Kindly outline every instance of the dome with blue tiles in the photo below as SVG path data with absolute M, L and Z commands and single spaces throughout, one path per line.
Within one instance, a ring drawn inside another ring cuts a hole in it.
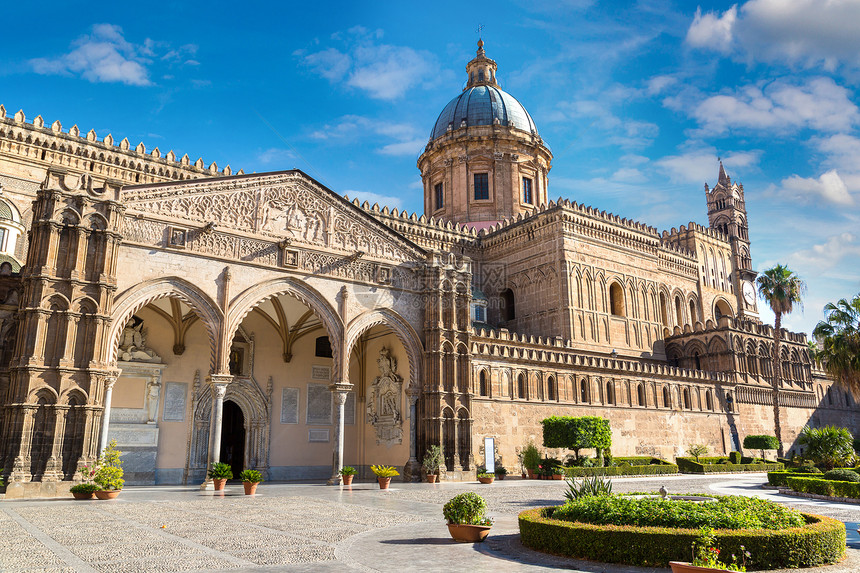
M 537 135 L 537 128 L 530 115 L 519 101 L 498 86 L 495 73 L 497 67 L 495 61 L 486 57 L 483 47 L 483 41 L 479 40 L 477 55 L 467 66 L 469 78 L 467 85 L 463 92 L 449 102 L 438 117 L 430 136 L 431 141 L 451 131 L 464 127 L 487 125 L 499 125 L 516 128 Z

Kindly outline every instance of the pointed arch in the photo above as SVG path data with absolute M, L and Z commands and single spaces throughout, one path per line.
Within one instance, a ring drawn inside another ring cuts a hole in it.
M 420 382 L 423 378 L 422 366 L 424 349 L 419 336 L 408 322 L 402 317 L 391 309 L 383 308 L 365 312 L 352 320 L 346 328 L 346 348 L 347 356 L 343 359 L 348 363 L 354 346 L 361 335 L 373 327 L 382 324 L 391 328 L 406 350 L 409 357 L 410 381 L 410 387 L 415 391 L 420 390 Z

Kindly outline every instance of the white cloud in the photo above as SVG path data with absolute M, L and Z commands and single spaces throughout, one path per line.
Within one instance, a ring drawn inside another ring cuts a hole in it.
M 73 43 L 73 49 L 68 53 L 56 58 L 37 58 L 29 61 L 35 73 L 46 75 L 79 75 L 88 81 L 96 83 L 103 82 L 108 83 L 117 82 L 129 85 L 144 86 L 151 84 L 146 66 L 148 62 L 143 56 L 152 53 L 148 45 L 136 46 L 126 41 L 119 26 L 108 24 L 98 24 L 93 26 L 92 33 L 81 37 Z
M 552 121 L 591 120 L 587 127 L 588 131 L 596 129 L 607 132 L 609 136 L 599 138 L 603 142 L 626 147 L 643 147 L 648 145 L 659 135 L 659 126 L 653 123 L 628 119 L 623 120 L 614 114 L 610 108 L 610 101 L 622 101 L 633 94 L 629 91 L 623 94 L 619 93 L 608 93 L 606 99 L 598 100 L 582 99 L 558 103 L 556 112 L 550 115 Z
M 847 131 L 860 122 L 860 111 L 850 99 L 850 92 L 829 78 L 820 77 L 811 79 L 800 85 L 792 85 L 780 80 L 762 86 L 748 85 L 741 88 L 736 92 L 709 97 L 697 105 L 691 113 L 706 132 L 719 134 L 734 129 L 747 129 L 785 132 L 808 128 L 830 132 Z
M 264 165 L 277 164 L 281 164 L 286 161 L 293 161 L 296 159 L 296 155 L 290 150 L 281 148 L 269 148 L 259 153 L 257 157 L 258 161 Z M 285 169 L 289 167 L 285 165 L 280 165 L 280 167 Z
M 419 155 L 427 140 L 419 135 L 423 132 L 412 124 L 386 121 L 355 115 L 342 116 L 335 124 L 327 124 L 321 129 L 314 131 L 311 135 L 313 139 L 335 141 L 354 141 L 360 139 L 365 139 L 369 136 L 382 137 L 390 141 L 377 150 L 381 154 L 396 156 L 405 155 Z
M 808 67 L 821 66 L 831 71 L 841 63 L 854 67 L 860 64 L 860 35 L 856 34 L 857 23 L 860 19 L 860 3 L 855 0 L 750 0 L 737 9 L 736 5 L 721 14 L 710 12 L 703 14 L 698 9 L 687 33 L 687 43 L 693 47 L 713 50 L 724 54 L 729 53 L 750 61 L 777 62 Z
M 687 32 L 686 42 L 694 47 L 709 48 L 722 53 L 727 53 L 731 51 L 732 47 L 733 28 L 737 19 L 737 6 L 735 5 L 721 15 L 714 12 L 701 13 L 701 8 L 697 8 L 693 22 Z
M 696 150 L 679 155 L 663 157 L 655 162 L 658 167 L 669 176 L 672 183 L 682 183 L 701 184 L 707 181 L 715 181 L 718 171 L 719 158 L 713 150 Z M 727 155 L 722 158 L 728 172 L 735 168 L 749 167 L 757 164 L 761 153 L 757 151 L 747 151 Z
M 860 171 L 860 138 L 844 134 L 835 134 L 829 137 L 813 139 L 813 143 L 818 150 L 827 156 L 824 162 L 828 166 L 844 171 Z
M 790 255 L 790 259 L 807 268 L 811 272 L 821 272 L 833 268 L 845 259 L 854 260 L 860 257 L 860 244 L 857 244 L 855 236 L 847 231 L 838 235 L 829 237 L 825 243 L 813 245 L 810 249 L 801 250 Z
M 397 208 L 398 210 L 402 210 L 403 206 L 402 198 L 397 196 L 388 196 L 367 191 L 353 190 L 348 190 L 343 193 L 351 201 L 358 198 L 360 202 L 368 201 L 372 207 L 373 203 L 378 203 L 380 207 L 387 206 L 390 208 Z
M 818 179 L 812 178 L 804 178 L 794 175 L 781 181 L 781 186 L 789 195 L 803 199 L 811 197 L 824 199 L 826 202 L 844 206 L 852 205 L 854 201 L 845 183 L 836 170 L 831 170 L 822 174 Z
M 379 43 L 381 31 L 370 32 L 362 27 L 354 27 L 344 34 L 334 34 L 331 40 L 344 41 L 348 44 L 343 50 L 331 47 L 311 53 L 301 50 L 294 52 L 295 56 L 300 57 L 306 66 L 332 83 L 342 83 L 366 92 L 372 98 L 387 100 L 397 99 L 414 87 L 431 83 L 439 77 L 439 65 L 434 55 L 427 51 L 413 49 L 408 47 Z

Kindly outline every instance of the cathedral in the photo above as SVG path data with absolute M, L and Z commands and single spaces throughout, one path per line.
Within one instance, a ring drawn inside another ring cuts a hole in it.
M 260 470 L 268 480 L 324 480 L 337 485 L 339 468 L 349 464 L 367 476 L 370 464 L 397 465 L 406 480 L 420 478 L 420 461 L 429 445 L 443 446 L 446 479 L 469 479 L 489 458 L 519 474 L 518 452 L 530 439 L 541 445 L 541 420 L 551 415 L 597 415 L 610 420 L 615 455 L 653 455 L 672 460 L 695 442 L 720 455 L 739 448 L 746 434 L 779 434 L 786 452 L 799 452 L 796 436 L 805 424 L 860 427 L 852 399 L 809 361 L 806 335 L 783 331 L 782 372 L 772 371 L 772 327 L 760 321 L 743 187 L 719 164 L 715 183 L 703 189 L 708 222 L 663 230 L 566 199 L 550 200 L 552 154 L 523 104 L 498 86 L 496 65 L 479 42 L 476 57 L 467 64 L 467 86 L 441 110 L 417 163 L 424 189 L 424 214 L 411 214 L 342 197 L 299 170 L 248 174 L 95 134 L 0 109 L 0 458 L 7 498 L 58 495 L 75 482 L 77 469 L 94 462 L 110 439 L 122 450 L 127 484 L 206 484 L 206 468 L 216 461 Z

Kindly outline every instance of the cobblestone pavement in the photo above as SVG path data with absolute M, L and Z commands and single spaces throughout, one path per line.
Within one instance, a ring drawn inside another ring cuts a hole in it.
M 593 572 L 643 572 L 664 570 L 598 564 L 550 556 L 528 550 L 519 544 L 516 515 L 524 509 L 561 503 L 566 483 L 510 479 L 487 486 L 474 483 L 394 484 L 390 491 L 380 491 L 376 484 L 362 483 L 346 488 L 303 484 L 262 484 L 256 496 L 243 496 L 241 485 L 229 485 L 225 495 L 199 491 L 196 487 L 129 487 L 114 501 L 0 501 L 0 571 L 52 572 L 235 571 L 379 571 L 397 569 L 496 571 L 543 571 L 558 569 Z M 676 476 L 616 479 L 613 483 L 615 492 L 654 491 L 662 485 L 677 493 L 693 492 L 754 495 L 773 499 L 806 511 L 832 516 L 850 523 L 849 556 L 842 564 L 814 570 L 823 573 L 860 572 L 860 540 L 854 530 L 860 520 L 860 506 L 789 498 L 761 488 L 764 474 L 705 477 Z M 450 540 L 441 515 L 441 505 L 461 491 L 477 491 L 485 497 L 496 522 L 488 542 L 481 544 L 457 544 Z

